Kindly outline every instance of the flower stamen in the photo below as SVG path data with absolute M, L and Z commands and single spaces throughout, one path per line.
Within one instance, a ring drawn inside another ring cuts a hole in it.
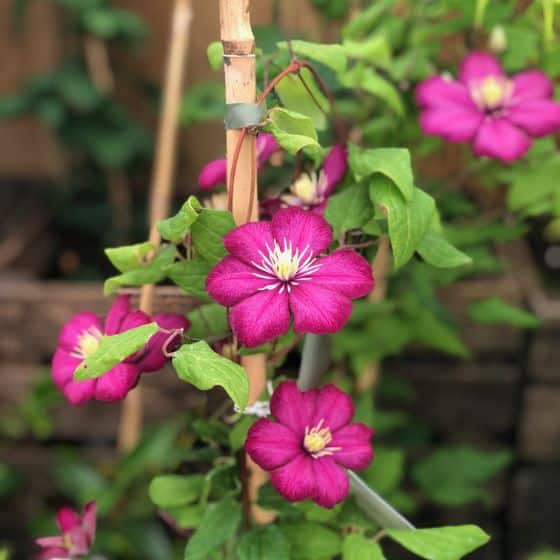
M 104 334 L 96 327 L 90 327 L 82 332 L 78 337 L 77 343 L 71 355 L 77 358 L 85 359 L 94 353 L 98 349 L 100 340 Z
M 335 452 L 341 450 L 341 447 L 328 447 L 328 445 L 332 440 L 332 435 L 328 427 L 323 427 L 324 419 L 321 419 L 315 427 L 311 428 L 306 425 L 303 445 L 313 458 L 317 459 L 322 457 L 331 455 Z
M 493 111 L 503 107 L 506 102 L 510 99 L 513 91 L 513 86 L 510 80 L 493 76 L 488 76 L 481 81 L 471 85 L 471 94 L 474 100 L 481 109 L 489 111 Z

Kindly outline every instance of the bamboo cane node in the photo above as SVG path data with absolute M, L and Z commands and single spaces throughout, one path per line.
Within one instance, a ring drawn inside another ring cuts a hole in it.
M 246 40 L 222 40 L 222 44 L 224 49 L 224 58 L 238 56 L 255 56 L 255 43 L 254 39 L 248 39 Z

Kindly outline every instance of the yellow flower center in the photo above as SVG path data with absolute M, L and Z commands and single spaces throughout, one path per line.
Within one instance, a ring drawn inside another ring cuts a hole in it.
M 299 259 L 297 253 L 294 255 L 290 248 L 283 251 L 276 245 L 274 255 L 274 269 L 277 276 L 280 280 L 287 281 L 294 277 L 297 272 L 299 264 Z
M 340 451 L 341 447 L 327 447 L 332 440 L 332 435 L 328 427 L 323 427 L 324 419 L 321 419 L 317 425 L 312 428 L 306 427 L 304 440 L 303 444 L 305 449 L 310 453 L 313 458 L 319 458 L 324 456 L 331 455 L 336 451 Z
M 78 337 L 78 342 L 74 352 L 75 356 L 85 359 L 94 353 L 98 349 L 100 340 L 103 334 L 96 327 L 92 327 L 84 332 Z
M 512 90 L 512 83 L 506 79 L 498 78 L 493 76 L 489 76 L 476 85 L 472 87 L 471 91 L 474 98 L 478 105 L 482 108 L 491 110 L 499 108 L 511 96 Z
M 316 202 L 317 194 L 317 178 L 315 174 L 311 175 L 307 173 L 302 173 L 298 179 L 292 184 L 290 189 L 296 197 L 297 196 L 303 203 L 310 204 Z

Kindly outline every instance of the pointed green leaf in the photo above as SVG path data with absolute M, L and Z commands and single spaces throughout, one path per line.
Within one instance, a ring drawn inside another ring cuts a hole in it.
M 369 197 L 369 191 L 367 185 L 363 184 L 357 184 L 351 186 L 336 194 L 330 197 L 325 213 L 325 218 L 333 228 L 336 238 L 343 232 L 349 231 L 353 229 L 358 229 L 367 223 L 373 216 L 374 210 Z
M 308 42 L 300 40 L 293 40 L 289 42 L 284 41 L 277 43 L 278 48 L 283 49 L 288 49 L 289 45 L 296 55 L 316 61 L 332 69 L 336 72 L 342 72 L 346 69 L 347 59 L 344 48 L 338 44 L 324 44 Z
M 172 361 L 173 365 L 178 375 L 181 379 L 190 383 L 201 390 L 208 390 L 216 386 L 222 386 L 239 409 L 243 410 L 247 405 L 249 389 L 248 379 L 244 368 L 214 352 L 205 341 L 201 341 L 196 343 L 183 345 L 175 352 Z
M 154 248 L 153 244 L 149 242 L 145 242 L 137 244 L 105 249 L 105 254 L 116 269 L 123 273 L 132 270 L 134 270 L 144 265 L 144 259 Z
M 414 192 L 414 180 L 410 153 L 407 149 L 401 148 L 384 148 L 364 150 L 354 145 L 350 145 L 349 150 L 349 166 L 358 181 L 376 174 L 380 174 L 391 179 L 402 195 L 408 202 L 412 199 Z
M 344 40 L 343 45 L 344 49 L 348 57 L 367 61 L 379 67 L 388 68 L 391 63 L 391 50 L 388 41 L 384 35 L 378 34 L 371 37 L 364 41 Z
M 168 275 L 171 280 L 185 292 L 192 296 L 200 298 L 208 299 L 208 295 L 206 291 L 206 279 L 212 267 L 208 262 L 200 258 L 196 259 L 176 262 L 168 269 Z
M 150 498 L 155 505 L 160 508 L 172 508 L 186 505 L 195 501 L 201 494 L 205 484 L 206 477 L 202 474 L 182 475 L 169 474 L 155 477 L 151 482 L 149 488 L 149 492 Z
M 386 560 L 381 548 L 378 543 L 361 535 L 351 534 L 344 538 L 342 553 L 342 560 Z
M 191 324 L 188 335 L 192 338 L 197 339 L 222 338 L 230 332 L 226 308 L 216 303 L 212 303 L 200 306 L 188 313 L 187 316 Z
M 151 323 L 111 336 L 102 336 L 99 340 L 97 349 L 80 364 L 76 369 L 74 373 L 74 379 L 80 381 L 99 377 L 130 356 L 145 346 L 148 341 L 159 329 L 157 323 Z
M 178 243 L 183 240 L 190 231 L 192 225 L 196 220 L 202 207 L 196 197 L 190 196 L 180 209 L 177 214 L 167 219 L 161 221 L 157 224 L 157 228 L 162 238 L 173 243 Z
M 459 560 L 489 541 L 490 537 L 478 527 L 473 525 L 463 525 L 429 529 L 405 530 L 392 530 L 386 531 L 389 537 L 411 552 L 426 560 Z
M 301 522 L 299 523 L 280 525 L 280 529 L 290 544 L 291 546 L 291 558 L 294 560 L 327 560 L 341 553 L 342 545 L 342 540 L 338 533 L 317 523 L 307 522 Z
M 511 305 L 499 298 L 495 297 L 477 301 L 472 303 L 469 308 L 469 315 L 473 320 L 483 324 L 506 324 L 520 328 L 534 329 L 540 326 L 540 321 L 534 314 L 527 311 Z
M 472 264 L 472 259 L 467 255 L 453 246 L 446 240 L 444 236 L 434 231 L 428 231 L 422 240 L 418 247 L 418 251 L 424 260 L 433 266 L 440 268 L 453 268 Z
M 269 525 L 264 527 L 256 527 L 244 535 L 239 542 L 237 549 L 239 560 L 290 560 L 290 545 L 276 525 Z
M 177 252 L 175 246 L 168 246 L 161 249 L 159 253 L 149 262 L 137 268 L 127 271 L 120 275 L 108 278 L 104 284 L 104 292 L 106 296 L 109 295 L 122 286 L 140 286 L 146 284 L 155 284 L 165 279 L 167 275 L 167 270 L 171 265 L 175 259 Z
M 184 560 L 206 560 L 235 534 L 240 524 L 242 515 L 240 503 L 229 496 L 216 503 L 212 504 L 207 508 L 201 521 L 196 531 L 190 538 L 187 543 L 184 556 Z
M 191 233 L 194 246 L 198 255 L 208 262 L 211 266 L 216 264 L 228 254 L 223 244 L 223 237 L 230 231 L 235 228 L 235 223 L 230 212 L 218 210 L 202 209 L 197 220 L 192 224 Z
M 312 121 L 308 116 L 279 107 L 276 107 L 269 111 L 268 122 L 265 129 L 273 134 L 280 145 L 289 153 L 294 155 L 304 148 L 320 148 L 316 131 Z

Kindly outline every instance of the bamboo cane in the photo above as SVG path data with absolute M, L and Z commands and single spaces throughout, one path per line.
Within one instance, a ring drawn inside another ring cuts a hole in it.
M 150 229 L 149 240 L 157 250 L 161 241 L 156 225 L 169 214 L 175 164 L 177 152 L 178 120 L 184 74 L 187 58 L 192 16 L 192 7 L 191 0 L 175 0 L 172 20 L 172 29 L 167 63 L 161 119 L 158 134 L 157 146 L 150 199 L 150 212 L 149 219 Z M 118 448 L 123 453 L 133 448 L 140 438 L 143 417 L 141 388 L 138 387 L 127 396 L 123 406 L 118 438 Z M 154 285 L 144 285 L 141 291 L 139 309 L 150 315 L 153 309 Z
M 256 73 L 255 42 L 250 19 L 250 0 L 220 0 L 220 33 L 224 51 L 224 66 L 226 103 L 254 103 L 256 99 Z M 258 219 L 258 207 L 256 183 L 257 171 L 255 137 L 247 133 L 244 138 L 240 151 L 235 172 L 235 185 L 227 183 L 232 197 L 232 213 L 237 224 L 241 225 L 247 221 L 254 221 Z M 266 356 L 262 354 L 242 357 L 241 362 L 247 373 L 249 380 L 249 404 L 254 403 L 264 391 L 266 384 Z M 259 523 L 269 522 L 271 518 L 269 513 L 256 507 L 255 503 L 259 487 L 266 481 L 266 473 L 260 469 L 247 456 L 247 465 L 249 473 L 248 491 L 253 517 Z M 235 148 L 242 130 L 228 130 L 226 134 L 228 169 L 228 179 L 231 175 L 231 170 Z M 251 207 L 251 216 L 247 215 Z

